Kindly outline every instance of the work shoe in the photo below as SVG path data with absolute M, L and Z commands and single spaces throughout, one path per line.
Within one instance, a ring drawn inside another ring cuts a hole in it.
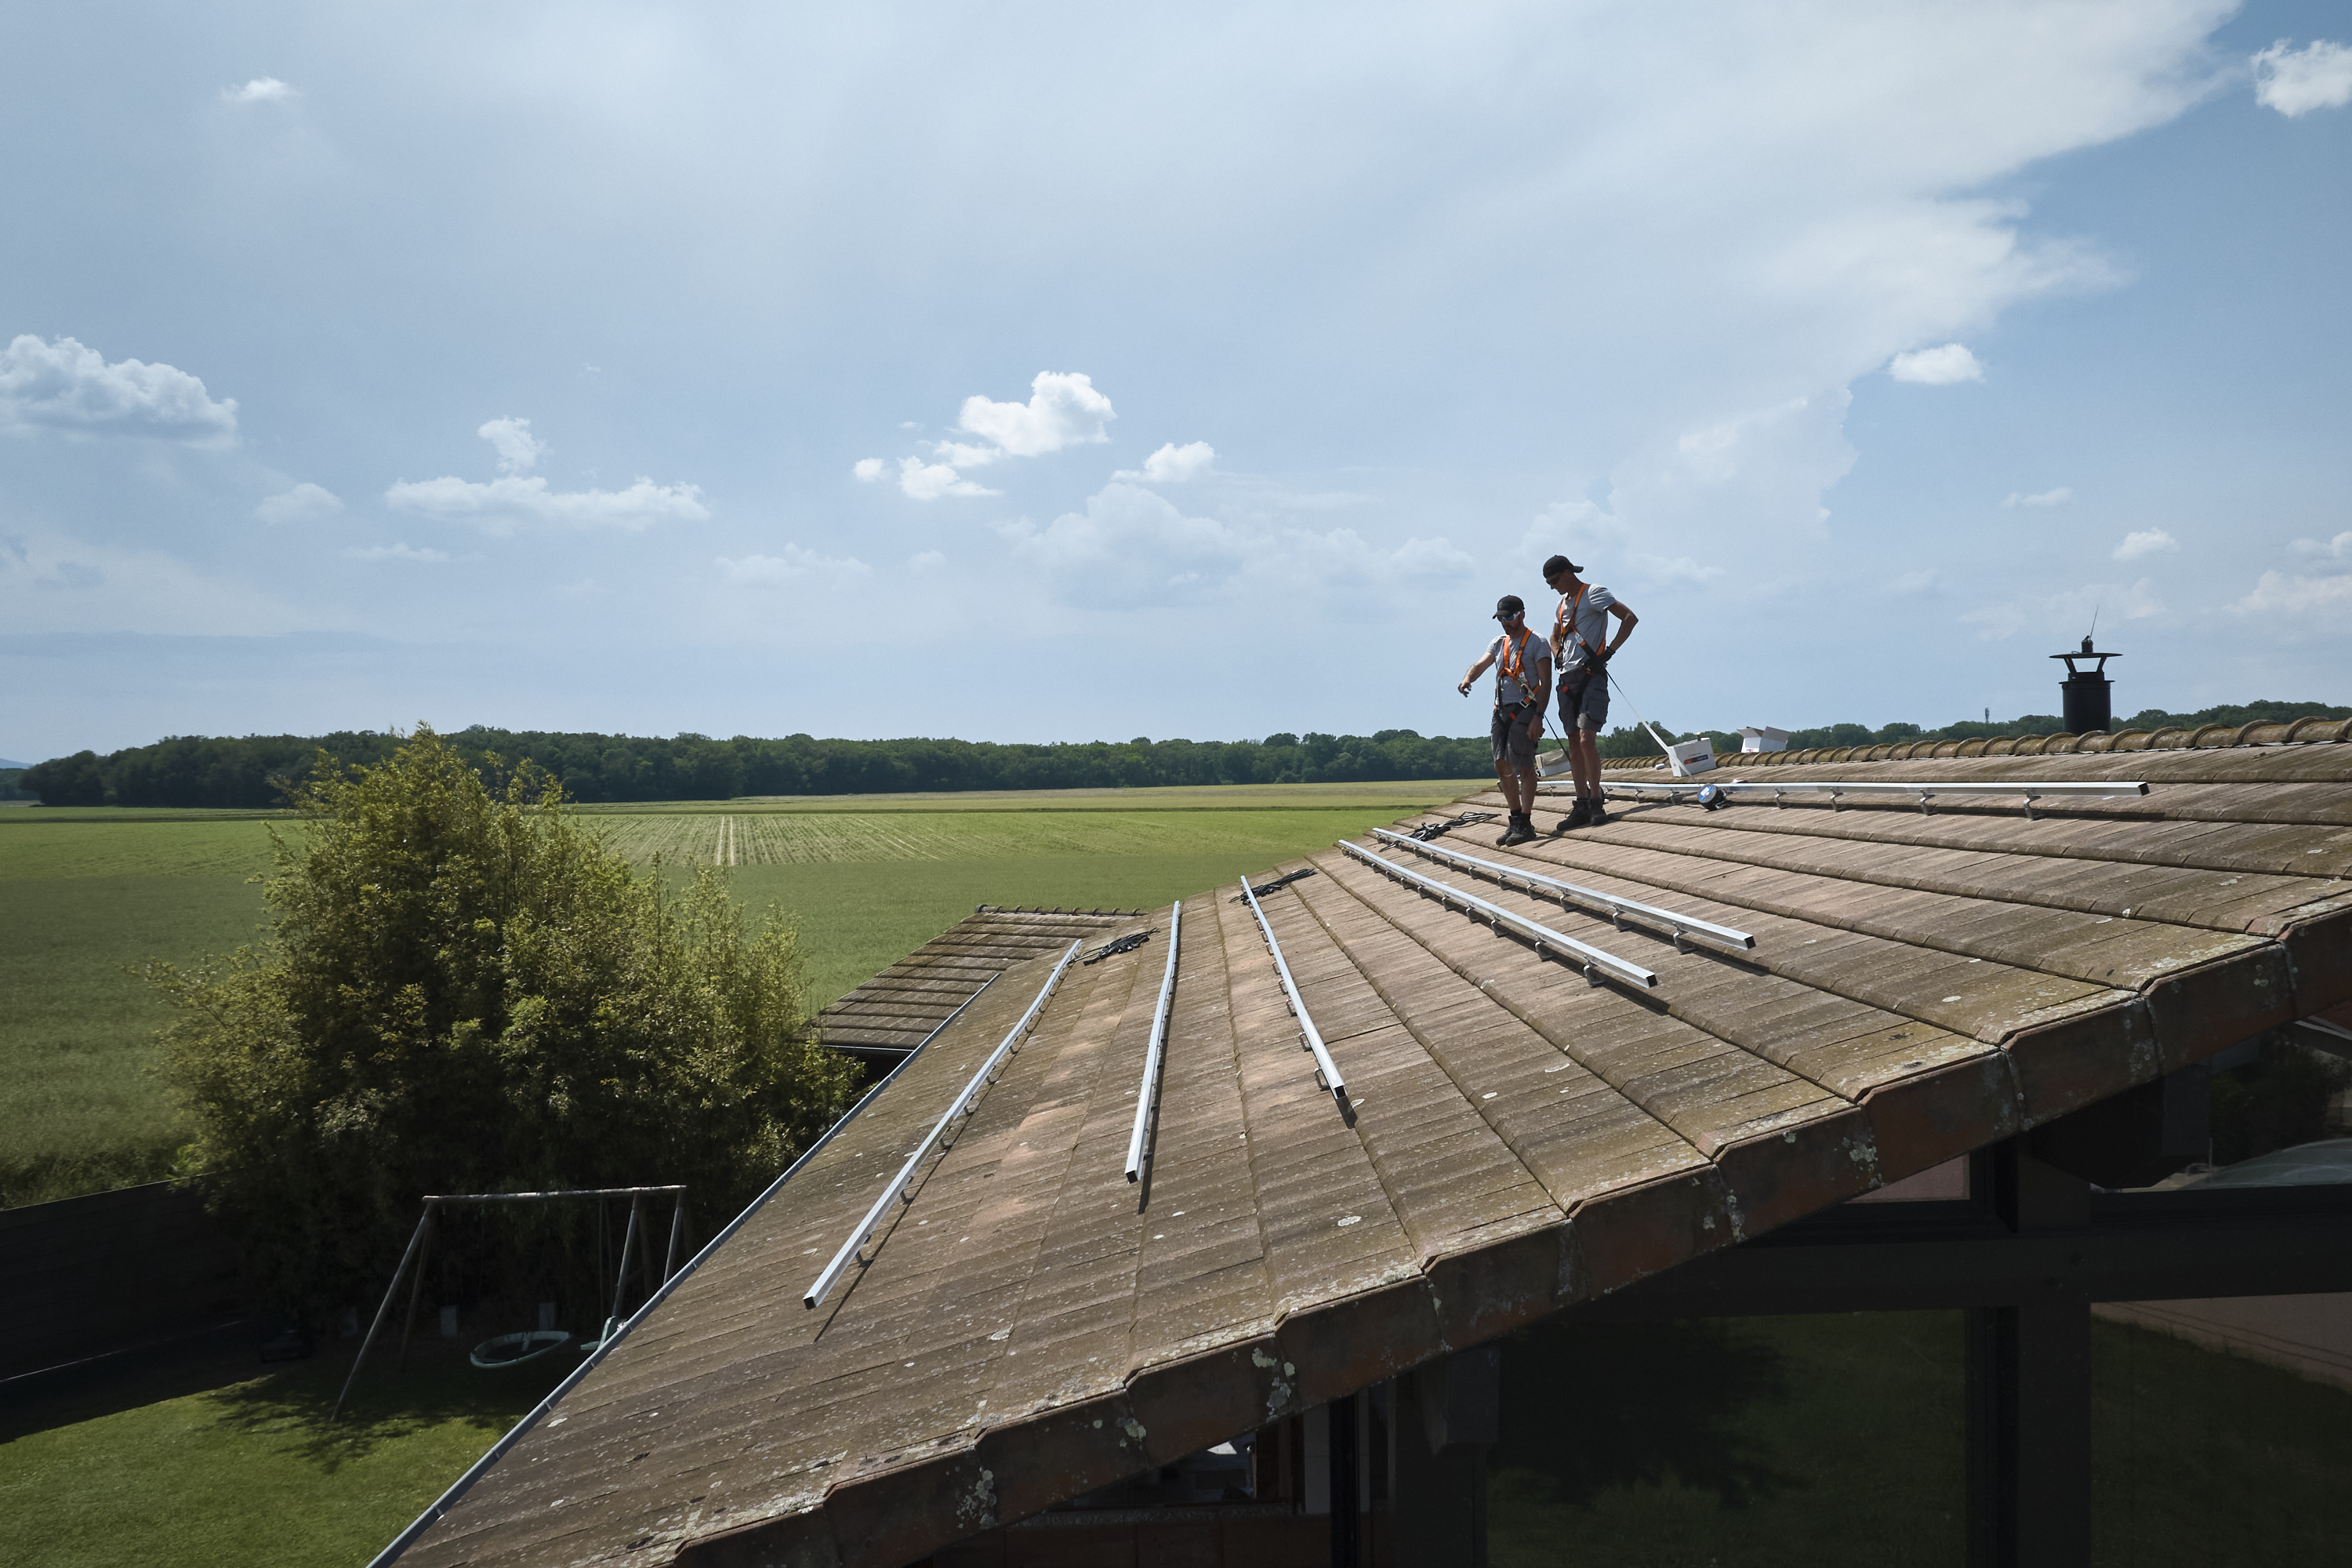
M 1604 826 L 1608 820 L 1604 802 L 1601 797 L 1592 797 L 1589 803 L 1589 810 L 1586 825 L 1591 826 Z
M 1570 809 L 1554 826 L 1552 833 L 1556 836 L 1588 825 L 1590 818 L 1590 801 L 1580 796 L 1576 798 Z
M 1531 815 L 1512 814 L 1507 831 L 1496 841 L 1497 847 L 1508 847 L 1534 840 L 1537 836 L 1532 825 Z

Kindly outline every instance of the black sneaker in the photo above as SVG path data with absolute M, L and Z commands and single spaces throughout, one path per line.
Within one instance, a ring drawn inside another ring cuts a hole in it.
M 1590 801 L 1580 796 L 1576 798 L 1570 811 L 1556 823 L 1552 832 L 1555 836 L 1589 825 L 1590 817 Z
M 1534 840 L 1537 836 L 1533 827 L 1531 815 L 1514 814 L 1507 832 L 1496 840 L 1497 847 L 1508 847 Z

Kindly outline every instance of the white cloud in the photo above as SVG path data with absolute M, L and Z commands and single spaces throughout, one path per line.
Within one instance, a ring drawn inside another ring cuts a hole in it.
M 2179 542 L 2166 531 L 2158 529 L 2129 532 L 2112 552 L 2112 558 L 2118 561 L 2130 561 L 2155 554 L 2179 551 Z
M 624 490 L 551 491 L 544 477 L 504 477 L 486 484 L 446 477 L 421 482 L 397 481 L 385 491 L 386 503 L 396 510 L 445 518 L 478 519 L 493 532 L 504 532 L 517 521 L 635 531 L 667 521 L 702 521 L 710 515 L 695 485 L 659 486 L 644 477 Z
M 1948 385 L 1983 381 L 1983 365 L 1965 345 L 1954 342 L 1938 347 L 1898 353 L 1887 365 L 1888 373 L 1895 381 L 1925 385 Z
M 385 490 L 385 502 L 395 510 L 444 518 L 477 520 L 492 533 L 509 532 L 518 521 L 634 531 L 667 521 L 702 521 L 710 516 L 698 487 L 691 484 L 658 485 L 643 476 L 625 490 L 551 491 L 545 477 L 522 475 L 548 447 L 530 433 L 529 419 L 503 418 L 486 422 L 477 433 L 495 448 L 503 477 L 485 483 L 447 476 L 421 482 L 397 481 Z
M 347 548 L 342 553 L 349 559 L 370 562 L 393 560 L 424 563 L 443 563 L 451 559 L 450 554 L 438 550 L 424 547 L 413 547 L 404 542 L 397 542 L 386 545 Z
M 2032 493 L 2012 492 L 2003 500 L 2002 506 L 2006 509 L 2032 508 L 2045 509 L 2063 506 L 2072 501 L 2074 494 L 2070 487 L 2062 486 L 2044 491 Z
M 2288 576 L 2273 571 L 2263 573 L 2252 592 L 2228 606 L 2232 613 L 2274 616 L 2313 616 L 2324 613 L 2321 628 L 2341 630 L 2352 622 L 2345 617 L 2352 609 L 2352 574 L 2315 577 Z
M 255 507 L 254 515 L 264 523 L 285 524 L 319 521 L 341 511 L 344 506 L 340 498 L 316 483 L 303 482 L 264 499 Z
M 756 553 L 739 558 L 717 557 L 714 563 L 731 584 L 758 587 L 776 587 L 813 582 L 829 588 L 865 575 L 872 570 L 866 563 L 854 557 L 834 558 L 793 543 L 785 543 L 778 555 Z
M 1093 387 L 1087 374 L 1045 372 L 1033 378 L 1033 396 L 1025 403 L 994 402 L 982 395 L 968 396 L 961 407 L 958 426 L 1018 457 L 1040 456 L 1071 445 L 1107 442 L 1106 424 L 1118 416 L 1108 398 Z
M 271 77 L 251 79 L 241 86 L 224 88 L 219 95 L 224 103 L 237 104 L 285 101 L 299 95 L 298 90 L 280 79 Z
M 293 605 L 236 578 L 211 574 L 162 551 L 112 546 L 60 536 L 0 537 L 0 626 L 14 634 L 75 633 L 251 637 L 331 627 L 337 619 L 313 604 Z
M 1183 483 L 1213 473 L 1215 452 L 1207 442 L 1195 441 L 1181 447 L 1167 443 L 1149 456 L 1140 470 L 1118 470 L 1113 479 L 1156 483 Z
M 964 443 L 943 441 L 932 443 L 934 457 L 941 463 L 952 468 L 962 468 L 986 466 L 1007 455 L 1005 449 L 991 447 L 979 447 Z
M 526 474 L 536 466 L 548 447 L 530 433 L 530 420 L 527 418 L 506 417 L 488 421 L 478 428 L 478 435 L 491 444 L 498 455 L 499 467 L 504 474 Z
M 211 399 L 202 380 L 172 365 L 129 359 L 109 365 L 100 353 L 68 336 L 47 342 L 34 335 L 18 335 L 0 355 L 0 428 L 47 427 L 79 434 L 145 437 L 209 446 L 229 445 L 236 439 L 236 401 Z
M 2331 542 L 2300 538 L 2292 542 L 2291 549 L 2299 555 L 2327 560 L 2352 562 L 2352 530 L 2336 534 Z
M 2315 40 L 2299 52 L 2283 38 L 2252 57 L 2258 102 L 2293 119 L 2322 108 L 2337 108 L 2352 101 L 2352 47 L 2326 40 Z
M 909 569 L 919 573 L 927 573 L 943 569 L 947 563 L 947 558 L 940 551 L 928 550 L 917 553 L 909 557 L 908 563 Z
M 857 460 L 853 467 L 853 473 L 857 479 L 867 482 L 877 481 L 883 477 L 886 468 L 884 461 L 877 457 Z
M 1893 596 L 1905 597 L 1917 596 L 1929 593 L 1937 586 L 1939 575 L 1934 569 L 1913 571 L 1898 575 L 1885 585 L 1885 591 Z
M 903 493 L 916 500 L 928 500 L 946 496 L 990 496 L 1003 493 L 961 478 L 954 468 L 942 464 L 929 464 L 916 456 L 900 458 L 899 487 Z

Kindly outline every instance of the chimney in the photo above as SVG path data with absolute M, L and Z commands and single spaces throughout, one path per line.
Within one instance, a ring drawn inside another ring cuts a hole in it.
M 2120 654 L 2095 651 L 2092 637 L 2085 636 L 2078 650 L 2048 656 L 2066 662 L 2068 675 L 2062 684 L 2063 723 L 2067 732 L 2079 735 L 2110 731 L 2112 725 L 2111 682 L 2104 674 L 2105 661 Z M 2088 669 L 2078 668 L 2076 660 L 2092 659 L 2098 661 Z

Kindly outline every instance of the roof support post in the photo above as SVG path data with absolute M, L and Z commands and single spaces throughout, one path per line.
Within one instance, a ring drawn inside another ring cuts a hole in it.
M 2072 1279 L 2052 1279 L 2045 1290 L 2019 1304 L 1969 1310 L 1966 1316 L 1969 1568 L 2055 1568 L 2091 1561 L 2091 1315 L 2087 1297 Z M 2013 1138 L 1971 1155 L 1971 1197 L 2017 1235 L 2088 1230 L 2088 1184 L 2035 1159 Z
M 1486 1568 L 1486 1456 L 1497 1434 L 1501 1346 L 1490 1344 L 1447 1355 L 1396 1378 L 1390 1517 L 1395 1562 L 1431 1568 Z
M 1358 1402 L 1353 1394 L 1330 1401 L 1327 1407 L 1329 1426 L 1330 1560 L 1332 1568 L 1362 1568 Z

